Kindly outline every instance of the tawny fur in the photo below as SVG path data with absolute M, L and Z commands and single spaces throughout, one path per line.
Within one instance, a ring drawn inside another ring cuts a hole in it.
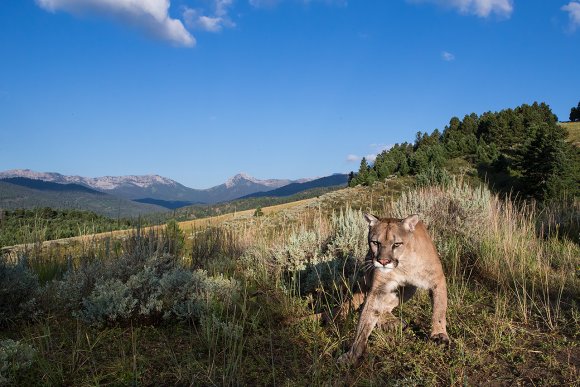
M 364 301 L 352 347 L 338 359 L 339 363 L 348 364 L 357 362 L 365 352 L 369 335 L 376 325 L 382 325 L 396 320 L 391 312 L 401 302 L 411 298 L 417 288 L 429 290 L 432 296 L 433 308 L 431 338 L 440 343 L 449 343 L 446 327 L 447 293 L 445 276 L 435 247 L 424 225 L 415 214 L 405 219 L 379 219 L 372 215 L 365 214 L 365 218 L 369 224 L 369 253 L 365 261 L 367 289 L 362 289 L 367 292 L 364 298 L 359 294 L 355 294 L 350 306 L 357 308 Z M 343 306 L 340 312 L 347 308 Z

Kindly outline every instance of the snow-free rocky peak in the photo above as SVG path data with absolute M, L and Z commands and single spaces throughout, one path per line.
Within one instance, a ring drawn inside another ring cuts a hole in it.
M 78 176 L 66 176 L 58 173 L 50 172 L 38 172 L 27 169 L 16 169 L 0 172 L 0 179 L 9 178 L 20 177 L 64 184 L 71 184 L 71 183 L 84 185 L 97 190 L 113 190 L 122 186 L 135 186 L 145 188 L 158 185 L 176 186 L 178 183 L 170 179 L 157 175 L 144 175 L 138 176 L 134 175 L 126 176 L 107 176 L 94 178 Z
M 278 188 L 291 183 L 291 180 L 285 179 L 273 179 L 261 180 L 253 177 L 245 173 L 240 173 L 228 179 L 225 183 L 226 188 L 230 189 L 236 186 L 244 185 L 248 185 L 248 183 L 251 183 L 264 186 L 273 189 Z

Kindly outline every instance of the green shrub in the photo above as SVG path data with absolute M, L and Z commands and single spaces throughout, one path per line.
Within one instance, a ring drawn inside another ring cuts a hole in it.
M 285 245 L 274 250 L 274 260 L 291 286 L 302 295 L 311 294 L 316 294 L 335 297 L 346 290 L 351 290 L 359 275 L 368 248 L 366 240 L 368 226 L 361 211 L 348 207 L 332 214 L 330 236 L 323 240 L 321 236 L 321 230 L 308 230 L 303 228 L 299 231 L 292 234 Z
M 34 312 L 35 297 L 39 289 L 38 278 L 29 268 L 24 257 L 20 258 L 16 264 L 6 262 L 5 257 L 0 257 L 0 326 L 20 319 L 31 317 L 30 312 Z
M 366 255 L 368 248 L 367 239 L 368 225 L 364 218 L 362 210 L 354 210 L 348 207 L 344 210 L 341 208 L 338 216 L 334 211 L 331 218 L 333 233 L 329 246 L 329 250 L 333 251 L 337 254 L 344 256 L 353 256 L 360 260 Z
M 240 297 L 240 285 L 238 281 L 224 277 L 223 275 L 209 276 L 205 270 L 196 270 L 192 272 L 182 268 L 176 268 L 163 275 L 159 281 L 159 293 L 162 300 L 163 317 L 167 319 L 175 317 L 181 320 L 198 320 L 202 315 L 231 306 Z
M 283 271 L 293 272 L 306 269 L 307 265 L 317 263 L 317 259 L 320 254 L 320 245 L 319 236 L 316 232 L 302 228 L 299 232 L 295 232 L 291 234 L 287 242 L 284 246 L 275 248 L 273 252 L 275 261 Z
M 36 352 L 30 345 L 9 339 L 0 341 L 0 386 L 5 385 L 10 385 L 12 377 L 19 371 L 28 369 L 33 363 Z
M 427 169 L 417 174 L 415 183 L 417 187 L 436 186 L 441 186 L 445 187 L 451 184 L 453 179 L 452 175 L 445 169 L 435 167 L 434 165 L 430 165 Z
M 436 243 L 450 282 L 463 284 L 474 275 L 478 280 L 501 294 L 514 300 L 522 319 L 537 318 L 550 329 L 556 327 L 562 315 L 563 298 L 577 299 L 580 293 L 580 282 L 575 272 L 580 254 L 580 249 L 577 244 L 546 231 L 554 222 L 558 228 L 558 221 L 572 229 L 578 218 L 577 208 L 568 205 L 568 213 L 559 220 L 556 213 L 551 213 L 544 222 L 535 203 L 514 204 L 509 198 L 502 200 L 484 187 L 474 188 L 456 182 L 446 187 L 426 187 L 404 193 L 392 206 L 395 216 L 402 218 L 416 212 L 427 225 Z
M 113 323 L 122 320 L 130 318 L 134 311 L 138 301 L 132 296 L 131 289 L 124 283 L 117 279 L 108 279 L 101 283 L 97 283 L 94 289 L 89 296 L 82 300 L 83 307 L 80 312 L 74 314 L 87 323 L 99 326 L 109 323 Z
M 64 304 L 78 317 L 87 323 L 98 326 L 125 322 L 131 319 L 137 321 L 144 319 L 152 323 L 161 318 L 166 319 L 176 318 L 182 320 L 199 319 L 202 314 L 228 306 L 236 300 L 239 294 L 239 283 L 222 275 L 210 276 L 203 270 L 190 271 L 182 266 L 170 255 L 149 257 L 141 266 L 132 269 L 133 273 L 126 279 L 126 271 L 120 272 L 114 269 L 119 263 L 103 263 L 85 266 L 80 272 L 66 277 L 60 284 L 59 295 L 68 290 L 71 294 Z M 89 270 L 96 274 L 92 282 L 93 287 L 89 292 L 90 284 L 86 274 Z M 79 279 L 80 285 L 75 286 L 74 279 Z M 81 296 L 80 304 L 76 304 Z

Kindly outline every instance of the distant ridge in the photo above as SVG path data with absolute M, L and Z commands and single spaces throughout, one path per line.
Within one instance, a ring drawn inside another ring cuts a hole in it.
M 82 185 L 76 184 L 67 184 L 55 183 L 47 181 L 27 178 L 21 177 L 15 177 L 9 178 L 0 179 L 2 181 L 12 184 L 37 190 L 45 191 L 58 191 L 63 192 L 67 191 L 72 192 L 85 192 L 95 194 L 104 195 L 104 193 L 100 191 L 95 190 Z
M 14 208 L 17 202 L 24 208 L 43 206 L 58 208 L 90 209 L 98 213 L 117 216 L 122 207 L 126 207 L 128 213 L 132 215 L 154 211 L 165 211 L 193 205 L 209 205 L 228 202 L 242 198 L 279 197 L 290 196 L 310 189 L 346 185 L 348 178 L 344 173 L 320 178 L 307 178 L 295 180 L 283 179 L 258 179 L 244 173 L 234 175 L 222 184 L 206 189 L 195 189 L 187 187 L 173 180 L 157 175 L 141 175 L 93 177 L 68 176 L 53 172 L 38 172 L 27 169 L 14 169 L 0 172 L 0 181 L 9 184 L 11 188 L 5 187 L 5 192 L 10 192 L 8 196 L 0 196 L 0 208 Z M 21 192 L 22 197 L 11 195 L 16 191 L 15 186 L 31 191 Z
M 309 189 L 326 187 L 347 185 L 348 181 L 348 174 L 335 174 L 333 175 L 317 179 L 302 183 L 292 183 L 277 189 L 264 192 L 259 192 L 244 196 L 242 199 L 246 198 L 267 197 L 279 197 L 290 196 Z
M 225 183 L 206 189 L 195 189 L 187 187 L 171 179 L 157 175 L 140 175 L 92 177 L 68 176 L 53 172 L 38 172 L 27 169 L 14 169 L 0 172 L 0 179 L 15 178 L 22 178 L 53 183 L 68 184 L 75 184 L 87 187 L 91 189 L 138 202 L 152 203 L 152 200 L 166 208 L 174 208 L 178 205 L 184 205 L 200 203 L 211 204 L 233 200 L 257 192 L 267 191 L 294 183 L 301 183 L 312 179 L 289 180 L 285 179 L 271 179 L 261 180 L 244 173 L 240 173 L 228 179 Z
M 197 203 L 186 201 L 169 201 L 157 199 L 149 198 L 144 198 L 142 199 L 133 199 L 134 202 L 151 204 L 160 206 L 171 210 L 180 208 L 196 204 L 203 204 L 201 203 Z
M 11 210 L 23 208 L 28 209 L 47 207 L 58 209 L 70 209 L 91 211 L 112 218 L 136 217 L 140 215 L 153 213 L 166 212 L 167 208 L 155 205 L 135 202 L 95 190 L 76 184 L 62 184 L 23 178 L 15 178 L 11 179 L 0 179 L 0 209 Z

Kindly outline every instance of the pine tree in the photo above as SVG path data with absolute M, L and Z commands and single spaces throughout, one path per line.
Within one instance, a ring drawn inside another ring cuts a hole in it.
M 577 107 L 572 107 L 571 110 L 569 118 L 572 122 L 580 121 L 580 102 L 579 102 Z
M 367 185 L 368 181 L 369 173 L 369 166 L 365 157 L 363 157 L 360 164 L 359 170 L 356 176 L 351 182 L 351 186 L 362 185 Z
M 168 253 L 173 254 L 177 256 L 181 253 L 185 245 L 185 234 L 180 228 L 178 224 L 175 219 L 170 219 L 166 224 L 165 230 L 169 244 L 168 249 Z
M 575 190 L 571 166 L 567 159 L 568 152 L 565 140 L 565 131 L 560 127 L 556 125 L 552 126 L 544 123 L 534 128 L 534 136 L 525 149 L 520 167 L 521 167 L 523 180 L 526 186 L 526 191 L 529 195 L 541 200 L 553 199 L 558 197 L 566 191 Z

